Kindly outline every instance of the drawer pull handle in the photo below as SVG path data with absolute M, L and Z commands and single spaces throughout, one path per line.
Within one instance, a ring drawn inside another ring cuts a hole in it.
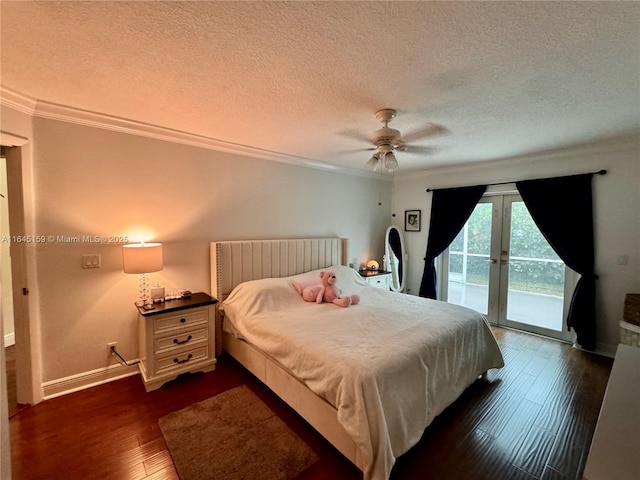
M 185 318 L 181 318 L 180 321 L 181 323 L 185 323 L 186 321 L 186 319 Z
M 179 345 L 184 344 L 188 342 L 193 338 L 192 335 L 190 335 L 184 340 L 180 341 L 176 338 L 173 339 L 173 343 L 177 345 Z
M 178 364 L 182 364 L 187 362 L 192 358 L 192 354 L 191 353 L 189 353 L 186 359 L 180 360 L 178 358 L 174 358 L 174 363 Z

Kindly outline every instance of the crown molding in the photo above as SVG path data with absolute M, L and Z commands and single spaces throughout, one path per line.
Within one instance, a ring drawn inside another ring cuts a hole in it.
M 568 160 L 579 160 L 601 156 L 605 159 L 607 155 L 632 154 L 638 154 L 640 147 L 640 131 L 634 130 L 617 136 L 599 139 L 591 142 L 542 151 L 504 158 L 446 166 L 436 167 L 415 172 L 402 173 L 396 177 L 401 180 L 420 178 L 428 179 L 435 175 L 443 175 L 458 174 L 462 176 L 477 172 L 482 172 L 488 169 L 499 171 L 504 169 L 551 161 Z
M 37 100 L 33 98 L 2 86 L 0 86 L 0 104 L 29 115 L 34 115 L 36 108 Z
M 334 165 L 306 158 L 224 141 L 196 134 L 85 110 L 35 99 L 0 85 L 0 104 L 33 116 L 123 133 L 192 146 L 222 152 L 322 170 L 342 173 L 370 178 L 381 178 L 380 174 Z M 384 174 L 384 180 L 391 181 L 391 177 Z
M 38 102 L 33 116 L 108 130 L 193 146 L 229 153 L 277 161 L 285 163 L 305 164 L 309 166 L 331 170 L 337 168 L 302 158 L 220 140 L 204 136 L 127 119 L 42 101 Z

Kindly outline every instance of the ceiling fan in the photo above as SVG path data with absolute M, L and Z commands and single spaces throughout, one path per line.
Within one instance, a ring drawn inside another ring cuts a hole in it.
M 449 132 L 446 128 L 435 124 L 430 124 L 426 127 L 407 135 L 403 137 L 399 131 L 388 126 L 389 122 L 396 117 L 396 110 L 387 108 L 377 111 L 375 115 L 378 120 L 385 125 L 372 133 L 371 142 L 375 147 L 367 149 L 376 151 L 365 165 L 374 170 L 381 166 L 392 171 L 399 166 L 394 151 L 404 151 L 415 153 L 431 154 L 437 151 L 435 147 L 411 145 L 408 143 L 419 139 Z

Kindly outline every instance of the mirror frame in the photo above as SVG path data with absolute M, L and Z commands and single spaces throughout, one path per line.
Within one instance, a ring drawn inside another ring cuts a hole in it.
M 406 261 L 407 257 L 405 249 L 403 236 L 400 227 L 392 225 L 387 228 L 385 236 L 385 269 L 391 272 L 390 290 L 396 292 L 404 292 L 406 283 L 406 274 L 407 268 Z M 395 254 L 389 242 L 390 234 L 392 230 L 396 230 L 399 237 L 401 254 L 399 258 Z M 391 260 L 391 255 L 398 259 L 402 266 L 402 278 L 399 278 L 399 270 Z

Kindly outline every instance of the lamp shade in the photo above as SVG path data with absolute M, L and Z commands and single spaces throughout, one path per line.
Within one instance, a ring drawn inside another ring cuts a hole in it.
M 375 260 L 370 260 L 367 264 L 367 268 L 370 270 L 377 270 L 379 269 L 379 265 L 377 261 Z
M 161 243 L 142 243 L 138 244 L 131 244 L 123 245 L 123 268 L 125 273 L 132 274 L 141 274 L 155 272 L 159 271 L 163 269 L 163 252 Z

